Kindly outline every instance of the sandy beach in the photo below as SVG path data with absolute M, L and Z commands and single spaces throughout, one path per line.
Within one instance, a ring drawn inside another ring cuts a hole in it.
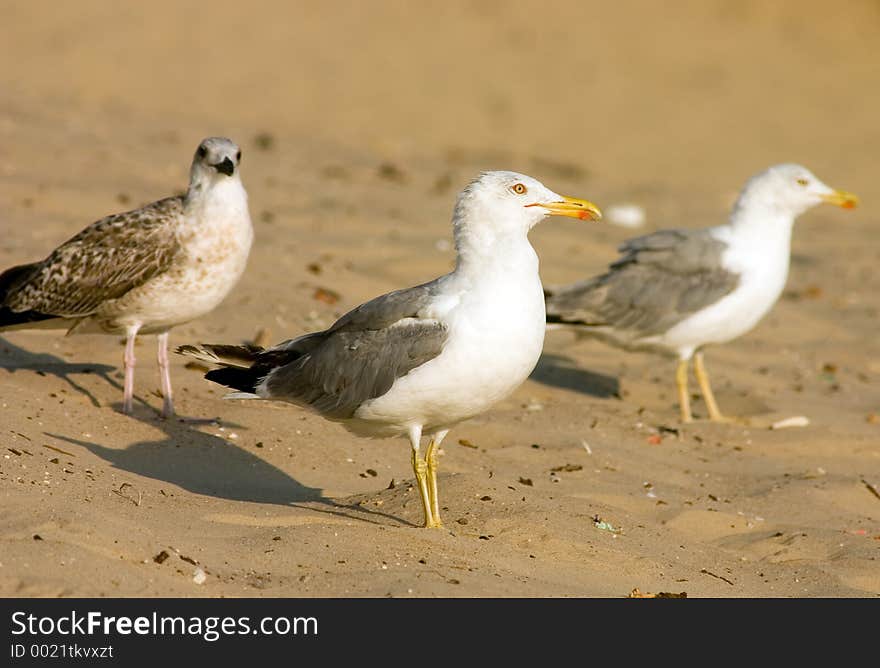
M 745 337 L 706 352 L 721 407 L 750 419 L 750 425 L 679 424 L 671 359 L 623 352 L 560 330 L 547 333 L 543 357 L 529 380 L 492 410 L 455 428 L 442 446 L 440 488 L 445 530 L 424 530 L 406 439 L 365 440 L 290 404 L 230 401 L 182 356 L 171 356 L 176 406 L 184 420 L 162 420 L 154 336 L 139 339 L 134 416 L 121 414 L 123 341 L 116 337 L 27 330 L 0 334 L 0 596 L 623 597 L 633 591 L 686 593 L 688 597 L 875 597 L 880 595 L 880 255 L 877 175 L 880 150 L 880 9 L 876 2 L 850 0 L 831 13 L 823 2 L 475 2 L 417 3 L 275 2 L 191 4 L 79 2 L 52 6 L 12 0 L 0 6 L 0 267 L 38 260 L 95 219 L 185 190 L 191 155 L 203 136 L 222 135 L 238 141 L 256 236 L 247 271 L 231 295 L 211 315 L 173 329 L 170 343 L 278 341 L 324 327 L 365 299 L 440 276 L 454 264 L 450 220 L 455 194 L 483 169 L 511 169 L 534 176 L 556 191 L 609 206 L 631 202 L 645 208 L 646 224 L 638 230 L 550 217 L 531 233 L 545 284 L 565 284 L 603 271 L 625 238 L 660 228 L 718 225 L 747 177 L 777 162 L 801 162 L 829 184 L 861 195 L 858 209 L 816 208 L 797 221 L 787 289 L 772 313 Z M 768 425 L 793 416 L 807 416 L 809 426 L 773 430 Z

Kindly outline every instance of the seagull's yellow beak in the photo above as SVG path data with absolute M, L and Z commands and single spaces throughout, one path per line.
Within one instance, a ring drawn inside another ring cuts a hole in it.
M 602 214 L 599 208 L 590 201 L 563 196 L 560 201 L 543 203 L 536 203 L 525 205 L 526 207 L 539 206 L 548 210 L 551 215 L 556 215 L 577 218 L 583 220 L 588 219 L 597 220 L 601 219 Z
M 859 199 L 855 194 L 844 191 L 836 190 L 831 193 L 821 197 L 826 202 L 844 208 L 854 208 L 859 204 Z

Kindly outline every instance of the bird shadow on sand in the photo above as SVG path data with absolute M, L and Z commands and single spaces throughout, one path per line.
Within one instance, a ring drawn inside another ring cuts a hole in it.
M 576 362 L 565 356 L 548 353 L 543 353 L 535 369 L 531 374 L 530 379 L 545 385 L 575 391 L 598 398 L 620 398 L 620 385 L 617 378 L 594 372 L 579 367 Z
M 196 494 L 234 501 L 291 506 L 377 524 L 388 524 L 382 518 L 404 526 L 409 524 L 406 520 L 388 514 L 325 497 L 320 489 L 304 485 L 287 473 L 247 450 L 220 437 L 200 431 L 186 421 L 157 419 L 153 417 L 135 415 L 131 419 L 138 419 L 163 431 L 163 438 L 132 443 L 125 448 L 110 448 L 93 442 L 47 432 L 47 436 L 85 448 L 117 469 L 156 480 L 165 481 Z
M 102 364 L 90 363 L 70 363 L 57 356 L 47 353 L 34 353 L 12 343 L 4 338 L 0 337 L 0 367 L 12 373 L 19 371 L 32 371 L 40 375 L 52 375 L 67 382 L 74 390 L 87 397 L 94 407 L 100 407 L 101 403 L 88 389 L 77 383 L 73 376 L 80 375 L 96 375 L 121 392 L 123 387 L 109 375 L 117 371 L 116 367 Z

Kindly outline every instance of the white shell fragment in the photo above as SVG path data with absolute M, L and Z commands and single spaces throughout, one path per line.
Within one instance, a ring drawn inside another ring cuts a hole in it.
M 606 221 L 617 226 L 629 228 L 635 228 L 642 227 L 646 221 L 646 214 L 645 210 L 641 205 L 626 203 L 624 204 L 618 204 L 607 207 L 604 212 Z
M 795 416 L 774 422 L 771 426 L 772 430 L 794 427 L 807 427 L 810 423 L 809 419 L 805 416 Z

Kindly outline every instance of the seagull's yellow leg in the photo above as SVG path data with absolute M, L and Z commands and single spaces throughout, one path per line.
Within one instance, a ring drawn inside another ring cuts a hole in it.
M 688 388 L 688 359 L 680 359 L 676 371 L 676 383 L 680 406 L 681 421 L 685 423 L 693 422 L 693 418 L 690 405 L 690 398 Z
M 437 472 L 439 465 L 439 459 L 437 453 L 440 444 L 448 432 L 448 429 L 434 435 L 430 443 L 426 452 L 426 459 L 428 478 L 428 490 L 431 512 L 433 520 L 432 526 L 437 528 L 442 527 L 442 522 L 440 518 L 440 513 L 438 493 Z
M 695 375 L 697 379 L 708 410 L 711 421 L 724 421 L 725 419 L 719 409 L 712 390 L 708 374 L 706 371 L 702 352 L 695 353 L 694 364 Z
M 426 528 L 432 528 L 440 525 L 434 521 L 431 506 L 431 501 L 428 484 L 428 466 L 425 460 L 420 455 L 421 426 L 411 428 L 409 433 L 412 449 L 412 463 L 413 469 L 419 489 L 421 499 L 424 511 Z
M 436 526 L 432 517 L 431 504 L 428 485 L 427 465 L 425 460 L 421 458 L 418 450 L 413 450 L 412 459 L 413 468 L 419 488 L 425 516 L 425 528 L 431 528 Z

